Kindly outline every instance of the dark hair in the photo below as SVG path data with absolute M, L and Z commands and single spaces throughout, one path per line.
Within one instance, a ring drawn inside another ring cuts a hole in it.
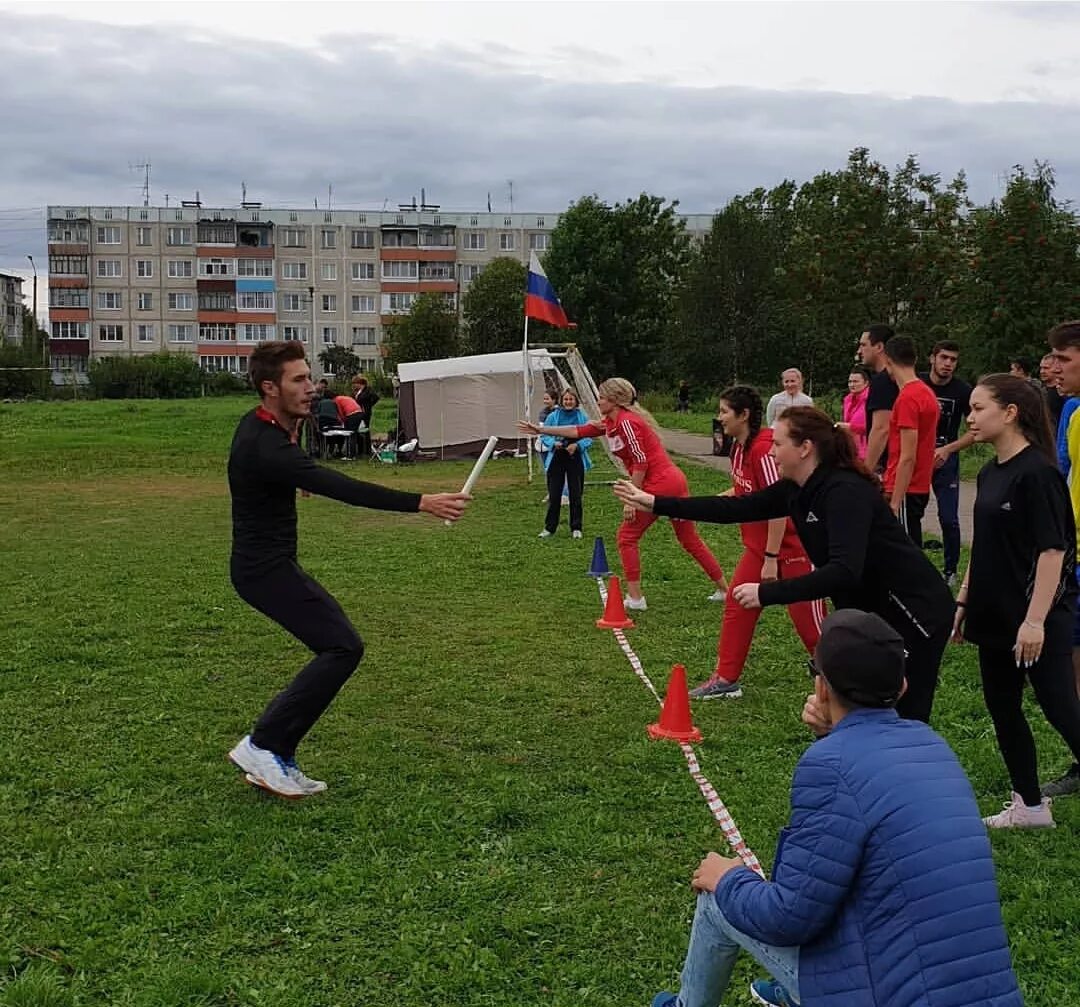
M 880 344 L 885 343 L 894 337 L 895 333 L 893 329 L 889 326 L 884 324 L 873 324 L 865 327 L 863 331 L 867 334 L 871 344 Z
M 747 385 L 733 385 L 721 392 L 718 398 L 727 403 L 735 413 L 749 412 L 748 422 L 749 432 L 747 440 L 748 444 L 754 440 L 762 426 L 763 408 L 762 399 L 756 389 Z
M 825 413 L 815 407 L 800 406 L 786 408 L 778 417 L 788 425 L 790 437 L 797 443 L 808 441 L 814 442 L 820 465 L 836 469 L 844 469 L 852 471 L 876 485 L 876 480 L 857 455 L 854 439 L 846 430 L 842 429 Z
M 885 354 L 893 362 L 902 366 L 913 367 L 917 361 L 917 349 L 914 342 L 910 337 L 902 335 L 892 336 L 885 345 Z
M 279 385 L 285 364 L 291 361 L 305 359 L 304 345 L 297 341 L 270 341 L 259 344 L 251 354 L 248 361 L 248 370 L 250 381 L 261 398 L 263 394 L 262 385 L 266 380 Z
M 859 374 L 868 384 L 871 380 L 871 375 L 869 370 L 865 367 L 861 365 L 855 365 L 849 369 L 849 375 L 854 374 Z
M 943 351 L 955 353 L 960 353 L 960 344 L 953 340 L 938 340 L 932 347 L 930 355 L 932 357 Z
M 997 373 L 983 376 L 977 386 L 986 387 L 997 404 L 1003 407 L 1013 405 L 1017 410 L 1017 423 L 1021 432 L 1027 441 L 1041 450 L 1050 462 L 1056 466 L 1058 462 L 1055 438 L 1052 431 L 1051 422 L 1045 396 L 1039 388 L 1027 379 L 1008 374 Z
M 1031 359 L 1026 356 L 1014 356 L 1009 359 L 1010 366 L 1014 365 L 1020 368 L 1026 375 L 1030 375 L 1033 370 L 1033 365 Z
M 1051 347 L 1058 350 L 1073 347 L 1080 347 L 1080 320 L 1072 320 L 1059 323 L 1050 329 L 1048 335 L 1048 341 Z

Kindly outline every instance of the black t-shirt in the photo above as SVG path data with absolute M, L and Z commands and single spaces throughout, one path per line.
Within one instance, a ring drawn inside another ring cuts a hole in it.
M 868 437 L 873 425 L 873 414 L 878 410 L 892 410 L 900 390 L 884 368 L 871 377 L 866 403 L 866 428 Z M 878 467 L 883 470 L 887 459 L 887 447 L 882 452 Z
M 1051 549 L 1065 552 L 1059 585 L 1045 623 L 1045 651 L 1059 653 L 1070 651 L 1077 594 L 1075 575 L 1076 534 L 1068 487 L 1055 465 L 1032 445 L 1001 465 L 993 459 L 979 472 L 974 513 L 974 533 L 967 601 L 965 637 L 978 645 L 1010 648 L 1025 617 L 1033 589 L 1036 564 L 1040 554 Z
M 1045 395 L 1052 429 L 1056 436 L 1066 397 L 1061 395 L 1055 387 L 1045 387 Z
M 945 385 L 934 384 L 929 374 L 919 374 L 920 379 L 935 393 L 939 403 L 940 415 L 936 440 L 937 446 L 942 446 L 958 439 L 961 420 L 965 418 L 970 410 L 970 396 L 973 389 L 967 383 L 953 376 Z

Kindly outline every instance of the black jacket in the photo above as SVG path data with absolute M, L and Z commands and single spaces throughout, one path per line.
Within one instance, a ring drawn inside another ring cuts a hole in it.
M 380 398 L 369 385 L 362 390 L 356 393 L 354 397 L 361 409 L 365 419 L 366 424 L 370 427 L 373 408 Z
M 835 608 L 857 608 L 878 613 L 907 639 L 928 638 L 953 622 L 954 600 L 942 577 L 906 534 L 876 486 L 852 471 L 818 468 L 802 487 L 785 478 L 758 492 L 739 497 L 656 498 L 654 512 L 660 516 L 716 523 L 742 523 L 790 516 L 815 569 L 810 574 L 789 580 L 762 583 L 758 594 L 763 606 L 830 597 Z

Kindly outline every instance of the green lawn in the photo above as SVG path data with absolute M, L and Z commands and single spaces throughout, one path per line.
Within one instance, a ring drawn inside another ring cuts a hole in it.
M 237 599 L 228 583 L 229 508 L 224 466 L 234 423 L 251 401 L 213 399 L 185 402 L 0 404 L 0 486 L 6 569 L 0 614 L 0 1006 L 5 1007 L 259 1005 L 263 1007 L 641 1005 L 677 980 L 693 903 L 687 881 L 703 852 L 725 846 L 674 745 L 648 742 L 644 728 L 658 710 L 608 633 L 593 628 L 600 607 L 595 583 L 585 577 L 595 534 L 605 534 L 612 560 L 618 507 L 604 487 L 587 490 L 585 541 L 540 540 L 542 485 L 526 485 L 522 461 L 492 461 L 466 520 L 451 530 L 429 519 L 359 511 L 322 499 L 299 500 L 302 561 L 337 595 L 367 640 L 365 662 L 300 751 L 306 769 L 332 785 L 327 794 L 298 804 L 280 803 L 246 787 L 223 756 L 266 701 L 306 659 L 303 648 Z M 749 664 L 745 699 L 697 709 L 702 765 L 766 866 L 786 815 L 791 770 L 808 740 L 797 718 L 806 686 L 803 655 L 784 612 L 766 613 Z M 1056 831 L 992 837 L 1015 961 L 1030 1007 L 1067 1003 L 1079 988 L 1077 849 L 1080 798 L 1056 807 Z M 711 670 L 719 610 L 704 600 L 711 587 L 661 526 L 643 542 L 648 608 L 629 636 L 660 688 L 673 661 L 684 662 L 695 682 Z M 949 650 L 935 720 L 968 769 L 984 810 L 997 808 L 1009 789 L 979 692 L 973 652 Z M 402 487 L 457 488 L 468 465 L 372 466 L 358 462 L 347 469 Z M 1067 764 L 1065 749 L 1036 712 L 1032 718 L 1047 772 Z M 735 529 L 704 529 L 728 570 L 739 553 Z M 690 468 L 693 490 L 714 493 L 725 486 L 718 473 Z M 742 982 L 730 1003 L 748 1004 Z

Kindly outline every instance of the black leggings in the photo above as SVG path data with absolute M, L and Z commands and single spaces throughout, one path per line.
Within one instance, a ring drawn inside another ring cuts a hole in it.
M 294 563 L 289 562 L 278 566 L 257 579 L 233 580 L 234 587 L 243 600 L 278 624 L 315 653 L 314 657 L 269 704 L 258 719 L 252 732 L 252 744 L 288 759 L 293 757 L 298 744 L 326 709 L 357 666 L 364 653 L 363 642 L 338 603 L 322 586 Z
M 562 492 L 565 479 L 569 500 L 569 523 L 572 531 L 581 531 L 583 518 L 582 500 L 584 481 L 584 464 L 579 449 L 571 453 L 564 449 L 553 448 L 547 472 L 548 498 L 548 509 L 545 521 L 546 530 L 553 533 L 558 529 Z
M 929 722 L 937 684 L 941 660 L 951 632 L 951 626 L 942 626 L 929 637 L 925 637 L 909 624 L 902 629 L 894 624 L 894 628 L 904 637 L 904 644 L 907 654 L 905 665 L 906 691 L 897 704 L 897 711 L 902 718 Z
M 979 657 L 984 699 L 993 721 L 998 744 L 1015 791 L 1027 805 L 1036 806 L 1041 802 L 1035 743 L 1022 707 L 1025 678 L 1030 680 L 1037 701 L 1050 724 L 1067 743 L 1076 761 L 1080 762 L 1080 706 L 1070 651 L 1044 653 L 1036 664 L 1029 669 L 1017 668 L 1012 649 L 979 647 Z

